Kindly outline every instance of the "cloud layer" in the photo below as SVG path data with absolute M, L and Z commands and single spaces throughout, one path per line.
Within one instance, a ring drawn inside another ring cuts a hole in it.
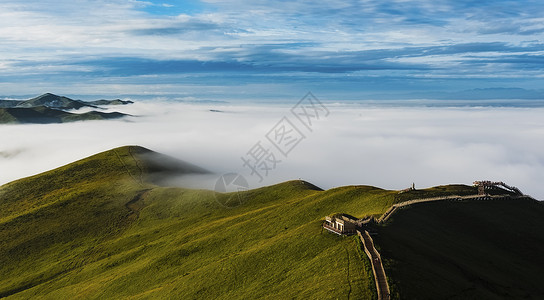
M 516 1 L 503 0 L 493 1 L 403 1 L 399 0 L 377 1 L 281 1 L 250 1 L 240 0 L 218 1 L 135 1 L 97 0 L 19 1 L 6 0 L 0 8 L 0 90 L 5 94 L 39 94 L 45 90 L 66 94 L 100 94 L 112 95 L 138 93 L 165 94 L 186 94 L 201 98 L 258 98 L 265 90 L 261 86 L 275 86 L 272 90 L 301 92 L 311 89 L 329 98 L 367 98 L 376 93 L 422 97 L 421 91 L 451 92 L 475 88 L 516 87 L 532 90 L 541 89 L 544 36 L 544 3 L 532 0 Z M 214 86 L 218 89 L 207 89 L 202 86 Z M 281 99 L 283 93 L 273 95 Z
M 458 183 L 470 184 L 474 180 L 503 180 L 540 199 L 544 199 L 544 191 L 541 180 L 544 169 L 544 122 L 541 117 L 544 112 L 543 108 L 444 107 L 378 106 L 371 104 L 348 104 L 328 103 L 329 116 L 313 123 L 310 132 L 290 112 L 291 105 L 195 104 L 179 103 L 141 102 L 130 106 L 123 107 L 122 111 L 141 116 L 121 121 L 89 122 L 53 125 L 21 125 L 0 127 L 0 137 L 9 142 L 0 145 L 0 184 L 50 169 L 105 150 L 124 145 L 141 145 L 217 172 L 217 176 L 190 181 L 190 186 L 212 189 L 219 174 L 235 171 L 247 178 L 252 188 L 288 180 L 302 178 L 324 188 L 354 184 L 366 184 L 391 189 L 404 189 L 414 181 L 419 188 L 443 184 Z M 280 154 L 266 138 L 266 134 L 285 116 L 306 136 L 286 157 Z M 258 141 L 271 151 L 276 151 L 276 159 L 281 160 L 261 183 L 241 161 Z

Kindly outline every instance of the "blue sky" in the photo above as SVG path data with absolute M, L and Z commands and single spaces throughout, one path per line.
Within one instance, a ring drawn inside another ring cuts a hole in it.
M 68 0 L 17 1 L 3 0 L 0 12 L 0 95 L 28 95 L 49 92 L 70 95 L 142 95 L 148 97 L 170 97 L 193 99 L 296 99 L 309 90 L 325 99 L 382 99 L 437 98 L 441 99 L 488 98 L 544 98 L 544 1 L 496 1 L 397 0 L 372 1 L 364 0 L 324 1 L 210 0 L 204 1 Z

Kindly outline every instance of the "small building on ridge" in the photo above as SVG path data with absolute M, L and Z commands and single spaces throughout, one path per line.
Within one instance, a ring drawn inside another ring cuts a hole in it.
M 337 213 L 331 216 L 326 216 L 323 225 L 324 228 L 330 231 L 340 235 L 348 235 L 355 234 L 358 222 L 358 219 L 355 218 L 346 214 Z

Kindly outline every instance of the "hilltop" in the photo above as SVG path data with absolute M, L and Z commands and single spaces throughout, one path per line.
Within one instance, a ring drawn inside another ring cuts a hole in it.
M 337 298 L 370 299 L 376 297 L 370 263 L 355 237 L 342 237 L 323 231 L 321 226 L 324 216 L 337 212 L 344 212 L 356 217 L 371 216 L 379 217 L 394 204 L 420 197 L 431 197 L 477 193 L 476 187 L 461 185 L 443 186 L 404 193 L 367 186 L 349 186 L 323 190 L 307 182 L 297 180 L 243 192 L 222 194 L 207 190 L 196 190 L 158 186 L 160 176 L 202 174 L 205 170 L 135 145 L 110 150 L 45 173 L 18 180 L 0 187 L 0 274 L 0 297 L 27 298 L 39 297 L 54 298 L 231 298 Z M 385 249 L 388 236 L 396 237 L 395 232 L 379 231 L 383 254 L 396 291 L 410 296 L 416 289 L 398 282 L 405 280 L 399 251 L 406 251 L 393 245 L 389 254 Z M 383 229 L 393 228 L 397 222 L 401 223 L 403 214 L 417 208 L 398 211 Z M 241 204 L 230 208 L 223 205 L 234 198 Z M 533 210 L 533 204 L 519 203 L 520 210 Z M 421 268 L 423 276 L 429 276 L 433 270 Z M 450 257 L 454 264 L 460 264 L 459 257 Z M 533 219 L 539 212 L 528 216 L 532 222 L 540 222 Z M 434 218 L 435 226 L 440 226 L 441 219 Z

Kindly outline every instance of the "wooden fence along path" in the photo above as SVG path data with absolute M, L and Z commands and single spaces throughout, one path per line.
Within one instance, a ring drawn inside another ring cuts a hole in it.
M 373 240 L 369 234 L 366 230 L 362 232 L 358 230 L 357 233 L 363 244 L 365 252 L 369 258 L 371 262 L 374 277 L 379 300 L 385 299 L 386 300 L 390 299 L 390 292 L 385 271 L 383 267 L 381 256 L 374 246 Z
M 493 196 L 489 195 L 476 195 L 460 196 L 454 195 L 452 196 L 448 196 L 428 198 L 416 199 L 403 202 L 392 205 L 380 218 L 376 220 L 378 224 L 387 222 L 388 219 L 400 208 L 414 204 L 427 202 L 440 201 L 450 200 L 454 201 L 471 200 L 489 200 L 511 198 L 532 198 L 526 195 L 519 196 L 503 195 L 497 195 Z
M 520 193 L 520 195 L 479 195 L 457 196 L 458 195 L 427 198 L 416 199 L 398 203 L 393 205 L 377 220 L 372 217 L 368 217 L 358 220 L 357 224 L 359 228 L 366 224 L 373 222 L 373 221 L 378 224 L 387 222 L 388 219 L 399 209 L 413 204 L 437 201 L 441 201 L 486 200 L 521 198 L 535 199 L 531 197 Z M 364 251 L 370 260 L 375 281 L 379 300 L 386 299 L 386 300 L 390 299 L 390 291 L 382 261 L 381 256 L 375 247 L 372 239 L 367 230 L 362 229 L 356 231 L 364 247 Z
M 372 239 L 368 231 L 364 230 L 363 231 L 357 230 L 357 233 L 363 244 L 365 252 L 371 261 L 372 268 L 379 300 L 386 299 L 390 299 L 390 291 L 382 261 L 381 256 L 375 247 Z M 532 197 L 525 195 L 516 196 L 506 195 L 498 195 L 494 196 L 488 195 L 455 196 L 448 196 L 429 198 L 416 199 L 392 205 L 379 219 L 375 220 L 377 224 L 384 223 L 399 209 L 413 204 L 437 201 L 441 201 L 484 200 L 490 200 L 512 198 L 526 198 L 533 199 Z

